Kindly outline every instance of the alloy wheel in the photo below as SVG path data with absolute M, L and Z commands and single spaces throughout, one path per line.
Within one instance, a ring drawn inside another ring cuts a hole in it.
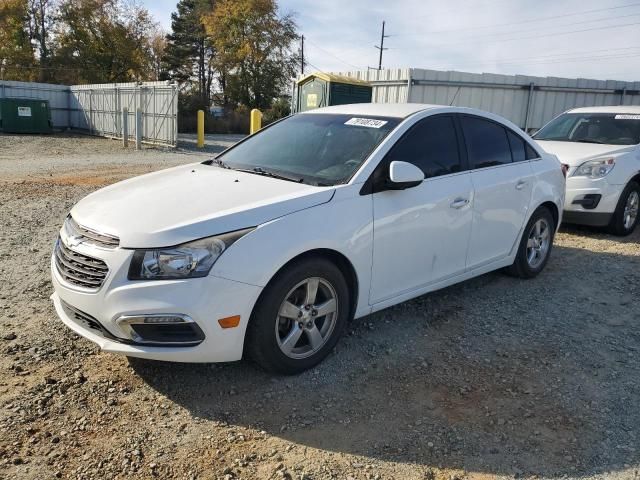
M 529 266 L 534 269 L 540 266 L 544 261 L 550 249 L 551 241 L 551 232 L 550 227 L 546 219 L 540 218 L 533 225 L 529 233 L 527 244 L 527 261 Z
M 623 217 L 624 226 L 626 230 L 630 230 L 635 225 L 638 215 L 640 203 L 640 194 L 634 190 L 629 195 L 626 202 Z
M 335 289 L 327 280 L 317 277 L 312 277 L 304 280 L 292 288 L 286 296 L 279 309 L 275 327 L 276 340 L 281 351 L 289 358 L 298 359 L 306 358 L 316 353 L 327 343 L 335 327 L 338 313 L 338 299 Z

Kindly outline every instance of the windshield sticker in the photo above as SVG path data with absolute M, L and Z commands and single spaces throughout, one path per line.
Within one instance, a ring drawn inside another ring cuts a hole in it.
M 640 115 L 636 114 L 619 114 L 615 116 L 615 119 L 620 120 L 640 120 Z
M 379 120 L 375 119 L 361 118 L 352 118 L 345 123 L 345 125 L 359 126 L 363 127 L 374 128 L 378 129 L 388 123 L 387 121 Z

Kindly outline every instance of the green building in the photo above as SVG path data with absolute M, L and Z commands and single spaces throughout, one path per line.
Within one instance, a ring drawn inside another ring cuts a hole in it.
M 296 112 L 302 112 L 326 106 L 360 103 L 370 103 L 372 99 L 372 86 L 367 82 L 353 78 L 338 75 L 315 72 L 300 79 L 297 83 L 297 101 L 295 107 Z

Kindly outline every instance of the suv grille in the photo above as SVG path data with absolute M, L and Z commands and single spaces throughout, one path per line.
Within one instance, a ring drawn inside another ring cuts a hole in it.
M 70 214 L 66 219 L 63 227 L 69 237 L 74 237 L 78 238 L 80 242 L 104 248 L 115 248 L 119 246 L 119 238 L 117 237 L 102 233 L 97 232 L 93 230 L 78 224 Z
M 67 248 L 59 237 L 54 252 L 54 257 L 56 266 L 59 273 L 68 283 L 85 288 L 95 290 L 99 289 L 102 285 L 108 273 L 108 267 L 104 261 L 78 253 Z

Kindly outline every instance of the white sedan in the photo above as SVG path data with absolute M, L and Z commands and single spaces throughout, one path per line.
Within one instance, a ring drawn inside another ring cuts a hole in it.
M 427 105 L 390 105 L 358 104 L 320 109 L 286 118 L 253 135 L 209 161 L 160 171 L 115 184 L 89 195 L 73 207 L 62 228 L 52 257 L 53 301 L 59 317 L 70 328 L 110 352 L 152 359 L 189 362 L 236 361 L 246 353 L 266 369 L 291 374 L 312 367 L 329 354 L 350 320 L 502 267 L 518 277 L 531 278 L 541 272 L 547 263 L 564 202 L 565 180 L 558 159 L 544 152 L 512 124 L 498 116 L 470 109 Z
M 561 162 L 569 165 L 566 199 L 564 207 L 564 222 L 607 227 L 612 234 L 627 235 L 633 232 L 639 220 L 640 190 L 640 107 L 626 106 L 600 107 L 578 108 L 564 113 L 545 125 L 534 137 L 545 150 L 558 156 Z

